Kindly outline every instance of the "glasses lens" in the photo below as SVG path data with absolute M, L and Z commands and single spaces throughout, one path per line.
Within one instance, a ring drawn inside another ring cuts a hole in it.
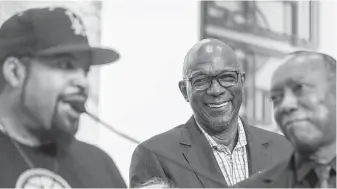
M 209 77 L 207 76 L 200 76 L 202 77 L 197 77 L 192 79 L 191 82 L 194 88 L 198 90 L 203 90 L 208 88 L 210 84 Z
M 218 80 L 223 87 L 231 86 L 235 84 L 236 82 L 237 84 L 238 79 L 238 75 L 237 73 L 233 71 L 228 71 L 230 72 L 226 72 L 217 76 Z
M 233 71 L 228 71 L 216 76 L 218 81 L 222 87 L 227 87 L 232 86 L 236 83 L 238 82 L 238 76 L 237 72 Z M 191 79 L 192 86 L 197 90 L 205 90 L 209 88 L 211 84 L 211 78 L 212 77 L 204 75 L 206 76 L 202 76 L 196 77 Z

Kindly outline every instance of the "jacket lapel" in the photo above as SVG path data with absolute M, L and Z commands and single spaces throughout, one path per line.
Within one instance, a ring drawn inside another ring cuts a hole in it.
M 249 173 L 250 176 L 258 172 L 263 169 L 268 165 L 271 163 L 271 155 L 267 149 L 267 148 L 269 144 L 269 139 L 266 138 L 259 133 L 254 131 L 255 130 L 251 127 L 253 126 L 248 125 L 242 121 L 243 123 L 246 134 L 248 147 L 247 150 Z
M 228 187 L 218 164 L 214 156 L 211 148 L 203 134 L 197 126 L 193 116 L 192 116 L 182 129 L 180 144 L 181 144 L 183 155 L 186 160 L 196 175 L 202 186 L 206 188 L 224 187 Z
M 289 188 L 293 187 L 291 183 L 293 182 L 294 177 L 292 174 L 291 167 L 290 169 L 292 157 L 289 157 L 279 163 L 274 167 L 270 169 L 264 174 L 262 178 L 263 182 L 267 184 L 269 188 Z

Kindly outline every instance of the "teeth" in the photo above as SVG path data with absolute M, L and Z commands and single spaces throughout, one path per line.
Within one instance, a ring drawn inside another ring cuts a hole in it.
M 227 102 L 220 104 L 208 104 L 209 107 L 214 108 L 220 108 L 225 106 L 229 103 Z

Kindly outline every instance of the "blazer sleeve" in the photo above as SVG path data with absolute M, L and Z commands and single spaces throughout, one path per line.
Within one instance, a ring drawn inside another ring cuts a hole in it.
M 141 184 L 152 178 L 157 177 L 167 179 L 167 178 L 162 167 L 157 155 L 151 150 L 148 149 L 145 145 L 141 144 L 135 149 L 132 158 L 129 173 L 130 183 L 130 187 L 136 187 Z

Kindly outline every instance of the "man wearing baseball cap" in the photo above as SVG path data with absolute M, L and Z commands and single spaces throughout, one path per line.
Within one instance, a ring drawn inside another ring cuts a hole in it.
M 98 148 L 76 140 L 74 136 L 78 129 L 80 112 L 75 108 L 74 104 L 84 105 L 88 96 L 88 83 L 87 76 L 90 66 L 110 63 L 118 60 L 119 54 L 113 50 L 93 47 L 89 45 L 84 26 L 80 18 L 69 10 L 62 8 L 34 8 L 17 14 L 7 20 L 0 28 L 0 63 L 1 67 L 0 78 L 0 187 L 12 188 L 41 187 L 51 188 L 55 187 L 62 188 L 97 188 L 102 187 L 111 188 L 115 187 L 122 188 L 126 186 L 116 166 L 109 156 Z

